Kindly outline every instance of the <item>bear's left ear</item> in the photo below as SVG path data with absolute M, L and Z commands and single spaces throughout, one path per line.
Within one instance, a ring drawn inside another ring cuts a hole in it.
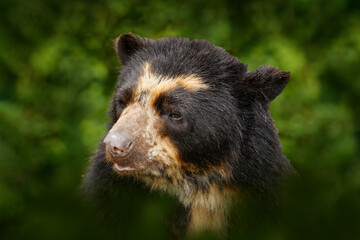
M 141 49 L 145 46 L 147 42 L 145 38 L 142 38 L 131 33 L 124 33 L 117 37 L 114 41 L 114 47 L 117 54 L 122 63 L 122 64 L 126 64 L 126 62 L 130 59 L 133 54 Z
M 261 66 L 253 71 L 245 73 L 242 83 L 242 87 L 245 91 L 255 93 L 265 98 L 265 101 L 269 103 L 277 97 L 283 90 L 287 84 L 289 80 L 290 76 L 290 71 L 282 71 L 278 68 L 275 68 L 271 66 Z

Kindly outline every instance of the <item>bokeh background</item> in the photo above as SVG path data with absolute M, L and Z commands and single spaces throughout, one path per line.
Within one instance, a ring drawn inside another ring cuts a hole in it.
M 140 184 L 123 184 L 117 194 L 119 198 L 108 204 L 116 206 L 112 215 L 119 218 L 120 224 L 116 227 L 103 221 L 92 208 L 85 204 L 79 190 L 82 177 L 100 138 L 106 131 L 107 111 L 120 64 L 112 47 L 112 40 L 121 33 L 130 32 L 149 38 L 158 38 L 166 36 L 181 36 L 193 39 L 206 39 L 225 49 L 247 64 L 251 71 L 261 65 L 273 65 L 292 72 L 290 82 L 286 89 L 271 105 L 271 111 L 280 136 L 284 151 L 302 177 L 302 181 L 295 181 L 288 184 L 282 224 L 260 223 L 255 222 L 234 227 L 230 232 L 230 239 L 357 239 L 360 234 L 360 0 L 280 0 L 228 1 L 206 0 L 177 1 L 137 0 L 74 1 L 66 0 L 1 0 L 0 5 L 0 239 L 169 239 L 167 218 L 174 210 L 177 202 L 165 194 L 151 193 Z

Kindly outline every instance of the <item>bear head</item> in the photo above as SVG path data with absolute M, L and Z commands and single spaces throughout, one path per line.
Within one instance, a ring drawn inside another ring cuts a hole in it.
M 289 73 L 270 66 L 262 66 L 253 71 L 247 71 L 247 66 L 221 48 L 217 47 L 205 40 L 189 40 L 184 38 L 172 37 L 155 40 L 142 38 L 129 33 L 120 35 L 114 42 L 115 49 L 123 65 L 118 80 L 110 111 L 111 120 L 108 133 L 103 140 L 106 158 L 113 171 L 121 176 L 132 176 L 143 181 L 153 189 L 161 189 L 176 195 L 186 208 L 192 209 L 190 220 L 194 229 L 204 227 L 204 222 L 210 222 L 209 227 L 216 228 L 223 225 L 226 206 L 230 204 L 233 193 L 240 191 L 251 191 L 266 192 L 289 165 L 282 153 L 276 130 L 268 110 L 269 103 L 282 92 L 289 79 Z M 223 209 L 216 218 L 216 209 Z

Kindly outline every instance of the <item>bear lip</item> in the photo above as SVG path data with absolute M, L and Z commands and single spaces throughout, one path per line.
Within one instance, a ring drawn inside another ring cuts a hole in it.
M 116 163 L 114 163 L 113 168 L 115 170 L 118 172 L 124 172 L 135 171 L 136 169 L 132 167 L 128 166 L 121 166 Z

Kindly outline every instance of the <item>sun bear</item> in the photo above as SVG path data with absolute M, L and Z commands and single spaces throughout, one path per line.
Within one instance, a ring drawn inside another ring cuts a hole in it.
M 284 156 L 275 126 L 269 112 L 269 104 L 281 93 L 288 82 L 290 73 L 271 66 L 261 66 L 253 71 L 248 71 L 246 65 L 222 49 L 205 40 L 193 40 L 177 37 L 168 37 L 155 40 L 144 38 L 129 33 L 120 35 L 114 42 L 116 52 L 122 63 L 122 67 L 111 104 L 108 132 L 102 139 L 85 177 L 84 185 L 93 192 L 126 176 L 130 176 L 145 183 L 151 189 L 162 190 L 177 197 L 185 212 L 185 232 L 196 232 L 209 230 L 221 232 L 225 229 L 232 204 L 237 197 L 251 197 L 276 202 L 278 186 L 284 177 L 294 172 L 289 160 Z

